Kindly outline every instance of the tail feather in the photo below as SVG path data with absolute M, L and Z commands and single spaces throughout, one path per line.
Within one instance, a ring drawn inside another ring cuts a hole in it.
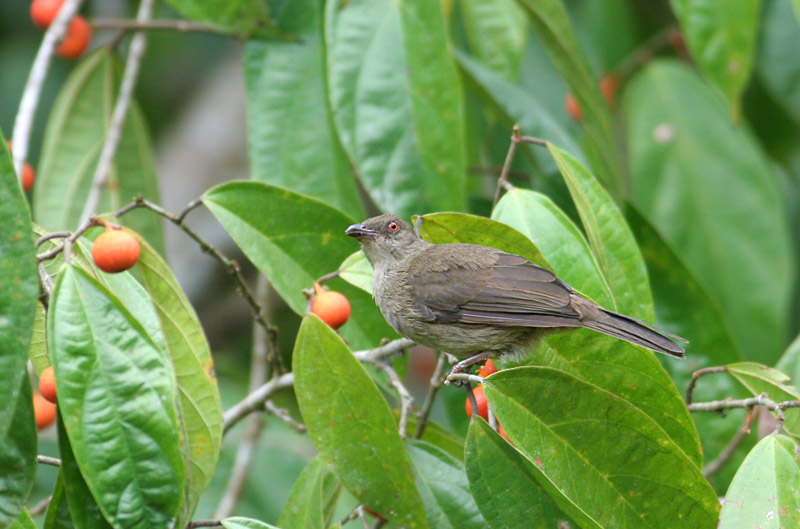
M 686 340 L 678 336 L 630 317 L 601 308 L 601 315 L 595 319 L 583 321 L 583 326 L 588 328 L 629 342 L 646 348 L 656 352 L 679 358 L 685 358 L 685 348 L 671 340 L 668 336 L 678 340 L 686 342 Z

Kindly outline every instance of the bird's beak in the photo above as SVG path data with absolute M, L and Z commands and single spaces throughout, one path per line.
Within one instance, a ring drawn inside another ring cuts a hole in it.
M 353 237 L 357 239 L 366 238 L 374 238 L 378 233 L 378 231 L 369 228 L 363 224 L 353 224 L 346 229 L 345 233 L 349 236 Z

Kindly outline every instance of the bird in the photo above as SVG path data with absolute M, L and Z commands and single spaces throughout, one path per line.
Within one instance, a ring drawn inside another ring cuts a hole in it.
M 520 256 L 487 246 L 466 243 L 434 244 L 424 240 L 408 222 L 393 214 L 383 214 L 349 226 L 344 233 L 358 240 L 364 254 L 373 267 L 372 291 L 375 302 L 386 320 L 397 333 L 419 344 L 443 351 L 461 359 L 452 372 L 461 371 L 488 358 L 518 360 L 527 356 L 539 340 L 549 334 L 587 328 L 675 358 L 685 358 L 685 348 L 675 341 L 686 342 L 683 338 L 632 317 L 607 309 L 586 298 L 552 272 Z

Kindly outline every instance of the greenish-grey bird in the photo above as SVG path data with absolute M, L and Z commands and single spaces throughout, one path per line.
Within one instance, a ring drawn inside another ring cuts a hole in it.
M 385 214 L 348 227 L 345 233 L 357 239 L 373 268 L 373 296 L 385 319 L 399 334 L 416 342 L 467 359 L 459 363 L 461 369 L 490 357 L 521 357 L 528 354 L 538 339 L 550 333 L 585 327 L 673 357 L 684 358 L 685 349 L 672 340 L 686 341 L 680 337 L 631 317 L 608 310 L 587 299 L 551 272 L 519 256 L 486 246 L 470 244 L 433 244 L 419 237 L 411 225 L 395 215 Z

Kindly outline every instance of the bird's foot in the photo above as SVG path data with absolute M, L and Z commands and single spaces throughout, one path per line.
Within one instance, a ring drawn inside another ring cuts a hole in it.
M 445 380 L 446 384 L 452 383 L 453 385 L 458 387 L 470 381 L 480 384 L 483 379 L 475 375 L 472 375 L 466 372 L 469 368 L 478 363 L 486 361 L 489 357 L 489 353 L 483 352 L 457 362 L 451 369 Z

